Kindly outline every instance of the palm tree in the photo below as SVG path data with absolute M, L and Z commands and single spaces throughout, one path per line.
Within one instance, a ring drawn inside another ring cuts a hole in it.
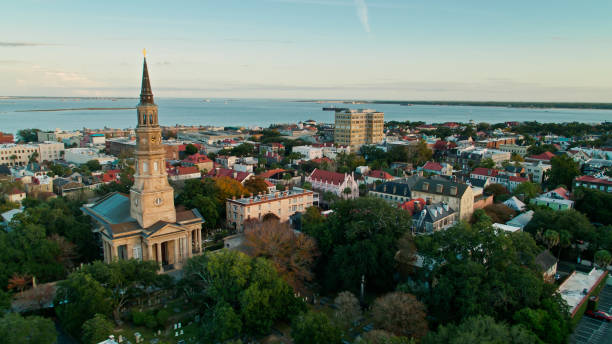
M 545 244 L 549 250 L 553 247 L 559 244 L 560 239 L 559 237 L 559 233 L 553 230 L 546 230 L 543 235 L 542 239 Z
M 561 259 L 560 258 L 560 253 L 562 248 L 566 248 L 570 246 L 571 244 L 572 235 L 569 231 L 565 230 L 561 230 L 559 233 L 559 243 L 558 256 L 557 260 Z
M 29 158 L 29 163 L 38 162 L 39 153 L 37 152 L 33 152 Z
M 15 273 L 9 280 L 8 283 L 7 288 L 10 289 L 18 289 L 22 295 L 24 290 L 27 286 L 29 283 L 31 279 L 28 275 L 19 275 Z

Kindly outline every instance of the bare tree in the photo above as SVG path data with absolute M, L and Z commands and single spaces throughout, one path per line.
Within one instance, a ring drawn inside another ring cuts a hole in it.
M 404 336 L 410 338 L 421 338 L 427 333 L 428 327 L 426 319 L 425 306 L 411 294 L 400 292 L 392 292 L 376 299 L 372 308 L 372 313 L 374 324 L 379 328 L 399 336 Z
M 334 303 L 337 307 L 334 316 L 337 322 L 343 327 L 348 328 L 354 323 L 361 317 L 362 313 L 359 301 L 355 295 L 348 291 L 344 291 L 339 293 L 337 297 L 334 299 Z
M 252 224 L 245 232 L 244 246 L 246 253 L 254 257 L 263 257 L 271 260 L 282 277 L 289 284 L 297 291 L 303 291 L 305 282 L 312 280 L 313 276 L 311 269 L 315 258 L 318 254 L 315 240 L 304 234 L 296 232 L 286 223 L 282 223 L 272 220 Z
M 74 262 L 76 258 L 76 254 L 75 252 L 76 246 L 71 242 L 67 240 L 64 237 L 57 234 L 53 234 L 50 236 L 50 240 L 56 243 L 59 248 L 60 253 L 57 259 L 65 268 L 69 270 L 74 267 Z

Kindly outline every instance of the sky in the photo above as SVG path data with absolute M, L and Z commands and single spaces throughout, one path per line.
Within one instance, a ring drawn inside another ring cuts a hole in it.
M 514 1 L 466 0 L 279 0 L 149 1 L 3 1 L 0 13 L 0 96 L 79 96 L 138 97 L 142 67 L 142 49 L 146 48 L 152 86 L 156 97 L 237 98 L 453 100 L 564 101 L 612 102 L 612 0 L 571 1 L 567 0 Z

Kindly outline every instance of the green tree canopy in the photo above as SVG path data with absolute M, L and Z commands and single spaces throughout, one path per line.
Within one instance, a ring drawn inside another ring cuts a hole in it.
M 513 193 L 518 196 L 523 195 L 527 201 L 532 198 L 534 198 L 541 193 L 541 187 L 539 184 L 527 181 L 520 184 L 516 187 Z
M 198 152 L 198 148 L 195 145 L 191 144 L 187 144 L 185 147 L 185 153 L 188 155 L 192 155 Z
M 612 225 L 612 193 L 610 193 L 594 189 L 581 187 L 574 190 L 575 209 L 587 215 L 590 220 L 606 225 Z
M 41 129 L 32 128 L 30 129 L 23 129 L 18 131 L 17 134 L 19 141 L 26 142 L 37 142 L 38 140 L 38 133 Z
M 77 338 L 81 338 L 82 334 L 82 326 L 84 322 L 92 318 L 97 314 L 108 316 L 112 314 L 111 294 L 110 290 L 106 289 L 95 279 L 90 274 L 79 271 L 69 275 L 67 279 L 59 283 L 55 301 L 54 300 L 56 314 L 64 329 L 69 333 Z
M 397 243 L 399 238 L 405 233 L 410 230 L 411 218 L 405 211 L 394 207 L 382 200 L 374 198 L 359 198 L 355 200 L 338 201 L 333 205 L 334 212 L 327 220 L 314 223 L 305 220 L 304 231 L 316 240 L 321 254 L 317 269 L 318 273 L 326 289 L 332 291 L 347 290 L 358 291 L 362 275 L 365 276 L 367 285 L 375 290 L 387 290 L 392 286 L 395 261 L 394 257 L 398 247 Z
M 260 258 L 251 258 L 241 252 L 224 250 L 216 253 L 211 253 L 189 259 L 184 269 L 184 278 L 181 282 L 181 286 L 187 298 L 203 310 L 215 309 L 206 313 L 212 322 L 218 324 L 220 328 L 210 329 L 203 329 L 204 335 L 216 341 L 221 340 L 234 330 L 239 329 L 244 333 L 255 335 L 259 335 L 267 333 L 276 320 L 289 319 L 305 308 L 302 301 L 294 297 L 291 287 L 280 277 L 272 264 L 267 260 Z M 228 310 L 227 306 L 232 307 L 233 313 Z
M 101 342 L 108 338 L 109 335 L 113 333 L 114 329 L 114 325 L 105 315 L 99 314 L 95 314 L 94 317 L 84 322 L 82 326 L 82 339 L 85 344 L 96 344 Z
M 441 323 L 456 322 L 471 316 L 488 315 L 499 321 L 512 322 L 514 313 L 526 307 L 534 309 L 543 309 L 555 316 L 566 330 L 569 325 L 567 308 L 556 293 L 554 287 L 545 283 L 535 262 L 535 258 L 541 251 L 531 236 L 525 232 L 508 233 L 492 228 L 488 222 L 484 221 L 472 225 L 460 224 L 429 236 L 418 237 L 417 246 L 426 266 L 431 266 L 431 272 L 428 277 L 431 287 L 419 290 L 425 300 L 432 317 Z
M 520 326 L 510 326 L 504 323 L 497 322 L 492 317 L 486 316 L 469 317 L 459 325 L 454 325 L 440 326 L 437 332 L 430 333 L 423 341 L 424 344 L 471 344 L 475 343 L 486 344 L 536 344 L 540 342 L 534 334 Z
M 295 344 L 341 344 L 341 330 L 334 324 L 330 320 L 326 314 L 321 312 L 310 311 L 296 318 L 292 325 L 291 335 Z
M 566 155 L 559 155 L 561 156 L 556 156 L 551 159 L 551 170 L 546 171 L 547 177 L 547 183 L 550 187 L 555 188 L 560 185 L 562 185 L 569 189 L 573 188 L 572 187 L 574 178 L 580 175 L 580 167 L 578 162 L 574 161 L 570 156 Z
M 52 344 L 56 342 L 57 338 L 57 334 L 54 323 L 50 320 L 42 317 L 36 316 L 23 317 L 16 313 L 5 313 L 0 319 L 0 342 L 5 343 L 36 344 Z

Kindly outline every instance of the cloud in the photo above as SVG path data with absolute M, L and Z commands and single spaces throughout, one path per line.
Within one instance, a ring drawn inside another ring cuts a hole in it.
M 370 33 L 370 27 L 368 15 L 368 9 L 365 0 L 355 0 L 355 4 L 356 8 L 357 16 L 362 25 L 364 29 L 367 33 Z
M 27 42 L 0 42 L 0 47 L 24 47 L 41 46 L 46 45 L 48 44 L 43 44 Z

